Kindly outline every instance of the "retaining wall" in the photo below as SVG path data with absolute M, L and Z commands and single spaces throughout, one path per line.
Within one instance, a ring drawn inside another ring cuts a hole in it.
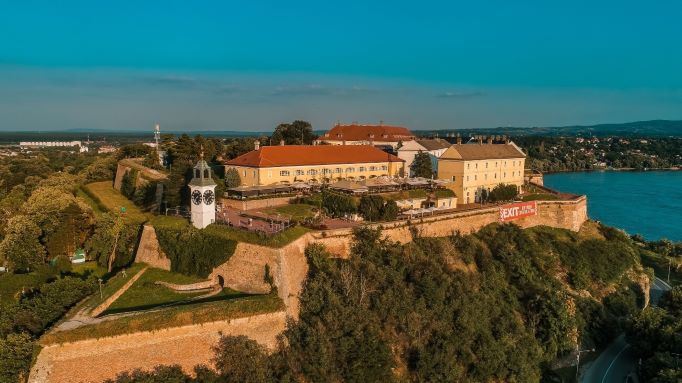
M 286 314 L 282 311 L 237 319 L 164 329 L 151 332 L 141 332 L 117 336 L 47 346 L 42 349 L 28 379 L 30 383 L 66 383 L 99 382 L 114 378 L 118 373 L 135 369 L 149 370 L 158 365 L 166 365 L 179 364 L 187 373 L 192 373 L 194 366 L 198 364 L 212 365 L 211 360 L 215 356 L 212 348 L 216 346 L 221 335 L 245 335 L 270 349 L 276 347 L 276 336 L 285 329 Z
M 228 198 L 220 198 L 220 203 L 224 206 L 239 210 L 249 210 L 280 206 L 286 205 L 290 203 L 290 201 L 297 197 L 288 196 L 287 197 L 273 198 L 240 200 Z

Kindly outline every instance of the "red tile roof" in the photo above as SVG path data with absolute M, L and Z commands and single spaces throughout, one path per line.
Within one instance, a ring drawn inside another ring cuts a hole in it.
M 337 124 L 329 131 L 319 138 L 320 140 L 349 141 L 374 141 L 395 142 L 413 139 L 416 137 L 409 129 L 397 126 L 377 125 L 360 125 L 358 124 L 344 125 Z
M 238 166 L 257 167 L 302 166 L 361 163 L 394 162 L 405 162 L 402 159 L 369 145 L 288 145 L 284 146 L 265 146 L 225 162 L 226 165 Z

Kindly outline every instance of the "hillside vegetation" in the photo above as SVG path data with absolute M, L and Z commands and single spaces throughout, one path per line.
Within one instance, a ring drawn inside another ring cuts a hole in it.
M 417 238 L 405 245 L 382 239 L 380 231 L 365 228 L 357 229 L 351 257 L 346 260 L 332 258 L 321 245 L 310 245 L 306 251 L 310 269 L 301 297 L 301 313 L 298 321 L 289 323 L 280 347 L 269 356 L 254 342 L 244 338 L 225 338 L 216 351 L 217 373 L 198 366 L 196 381 L 246 382 L 387 382 L 391 381 L 536 382 L 549 373 L 551 363 L 574 350 L 578 341 L 585 347 L 606 344 L 642 304 L 642 290 L 625 275 L 641 276 L 637 250 L 629 238 L 618 231 L 593 224 L 581 233 L 543 227 L 523 230 L 516 226 L 493 224 L 469 236 L 455 235 L 443 238 Z M 179 381 L 193 381 L 178 368 L 160 367 L 152 372 L 135 372 L 120 376 L 118 382 Z

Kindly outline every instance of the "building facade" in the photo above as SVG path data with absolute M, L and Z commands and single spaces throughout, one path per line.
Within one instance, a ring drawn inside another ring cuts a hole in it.
M 296 182 L 323 183 L 346 179 L 353 180 L 359 180 L 383 176 L 394 177 L 404 175 L 404 160 L 369 145 L 345 146 L 323 145 L 291 145 L 269 146 L 260 147 L 257 142 L 255 150 L 231 160 L 225 162 L 225 170 L 235 169 L 239 174 L 241 181 L 241 186 L 254 186 L 292 184 Z
M 429 154 L 431 161 L 434 174 L 437 174 L 438 166 L 438 159 L 451 144 L 446 140 L 435 138 L 437 139 L 418 139 L 405 142 L 397 149 L 397 156 L 405 161 L 406 170 L 410 176 L 413 176 L 411 167 L 416 155 L 421 152 Z
M 389 146 L 396 150 L 399 143 L 415 139 L 417 137 L 408 129 L 403 127 L 383 125 L 384 124 L 374 125 L 369 125 L 353 124 L 345 125 L 337 124 L 329 131 L 319 137 L 316 143 L 323 143 L 331 145 L 362 145 Z
M 460 144 L 455 144 L 449 147 L 438 159 L 438 178 L 447 180 L 451 182 L 450 187 L 456 194 L 460 203 L 469 203 L 480 202 L 481 195 L 484 189 L 488 192 L 500 184 L 513 184 L 520 188 L 524 182 L 525 155 L 521 149 L 512 142 L 499 144 L 493 144 L 491 140 L 486 143 L 479 141 L 478 143 Z

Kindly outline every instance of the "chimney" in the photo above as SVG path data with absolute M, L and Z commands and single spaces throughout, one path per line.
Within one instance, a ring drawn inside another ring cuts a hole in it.
M 457 143 L 459 145 L 463 144 L 462 143 L 462 139 L 461 136 L 457 136 L 456 144 Z
M 482 145 L 483 141 L 483 137 L 482 136 L 478 136 L 478 141 L 479 145 Z
M 255 140 L 254 143 L 254 150 L 256 150 L 256 151 L 260 149 L 260 142 L 259 140 Z
M 280 140 L 280 146 L 285 146 L 285 142 L 282 138 L 282 140 Z
M 488 145 L 489 144 L 493 144 L 493 137 L 491 136 L 489 136 L 487 140 Z

